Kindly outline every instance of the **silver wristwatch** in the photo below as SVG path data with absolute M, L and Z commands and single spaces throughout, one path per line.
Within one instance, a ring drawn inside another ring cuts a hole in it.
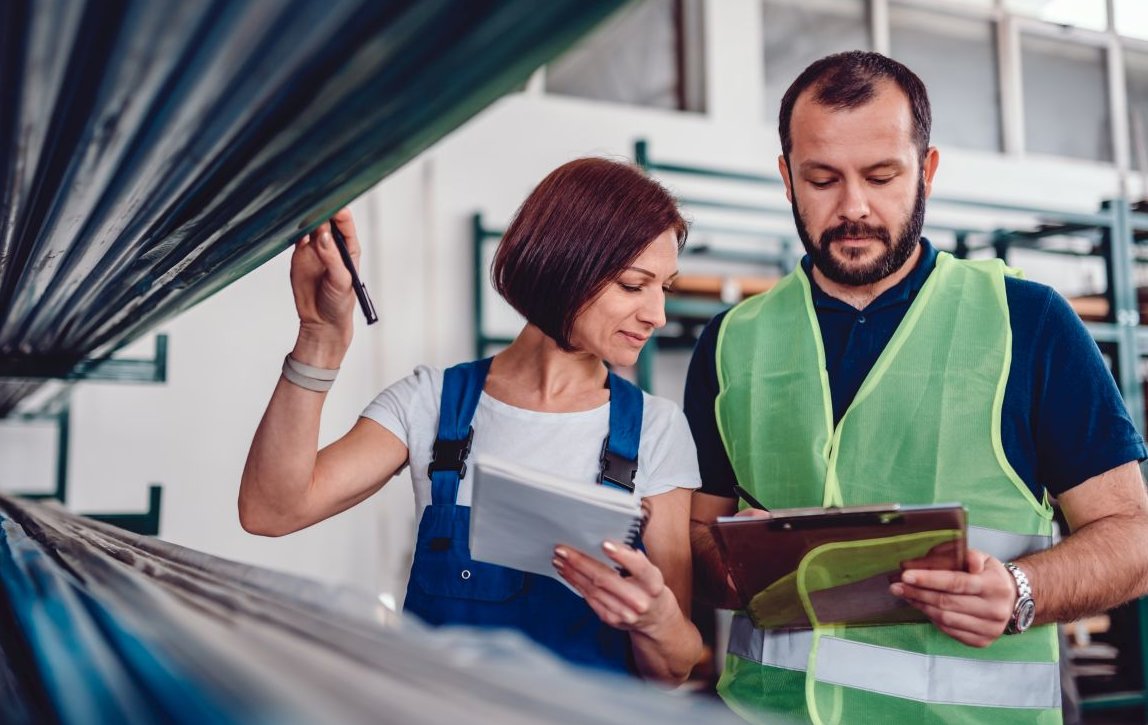
M 1006 634 L 1018 634 L 1024 632 L 1032 625 L 1035 617 L 1035 604 L 1030 583 L 1024 571 L 1010 561 L 1003 564 L 1015 581 L 1017 589 L 1017 599 L 1012 614 L 1004 632 Z

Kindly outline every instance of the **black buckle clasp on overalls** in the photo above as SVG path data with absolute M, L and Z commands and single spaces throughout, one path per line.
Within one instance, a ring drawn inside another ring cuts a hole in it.
M 621 456 L 609 450 L 609 437 L 603 443 L 600 459 L 600 466 L 599 483 L 614 486 L 633 493 L 635 489 L 635 480 L 637 469 L 637 462 Z
M 460 480 L 465 477 L 467 468 L 466 460 L 470 453 L 474 432 L 473 426 L 470 426 L 465 440 L 449 440 L 438 438 L 434 441 L 432 453 L 432 460 L 428 467 L 428 475 L 443 471 L 450 471 L 457 472 Z

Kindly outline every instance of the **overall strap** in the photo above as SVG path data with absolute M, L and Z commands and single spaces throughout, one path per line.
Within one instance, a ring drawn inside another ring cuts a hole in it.
M 432 503 L 436 505 L 453 505 L 456 501 L 460 481 L 466 474 L 466 460 L 469 454 L 473 435 L 472 422 L 491 362 L 491 357 L 449 367 L 445 372 L 440 402 L 439 423 L 431 463 L 428 468 L 432 489 Z
M 643 392 L 636 386 L 610 371 L 608 378 L 610 392 L 609 429 L 601 452 L 599 483 L 616 487 L 632 492 L 634 491 L 643 414 Z

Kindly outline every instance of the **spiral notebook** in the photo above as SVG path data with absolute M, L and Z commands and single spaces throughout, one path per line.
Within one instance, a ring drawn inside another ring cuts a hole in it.
M 489 456 L 477 456 L 475 467 L 470 518 L 470 554 L 476 560 L 561 579 L 552 566 L 554 548 L 560 544 L 577 549 L 613 567 L 617 564 L 607 557 L 600 547 L 606 539 L 634 544 L 640 535 L 642 514 L 639 496 L 590 481 L 573 481 L 547 472 L 537 471 Z

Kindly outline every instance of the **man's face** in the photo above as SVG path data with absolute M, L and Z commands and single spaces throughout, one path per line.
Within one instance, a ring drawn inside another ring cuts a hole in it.
M 920 159 L 913 137 L 913 121 L 907 97 L 895 84 L 885 81 L 878 83 L 876 97 L 858 108 L 838 110 L 815 103 L 808 89 L 796 102 L 791 121 L 792 148 L 787 162 L 783 156 L 779 163 L 800 237 L 814 265 L 831 281 L 850 286 L 870 285 L 899 270 L 911 256 L 917 244 L 923 222 L 925 205 L 937 164 L 937 150 L 930 148 L 924 159 Z

